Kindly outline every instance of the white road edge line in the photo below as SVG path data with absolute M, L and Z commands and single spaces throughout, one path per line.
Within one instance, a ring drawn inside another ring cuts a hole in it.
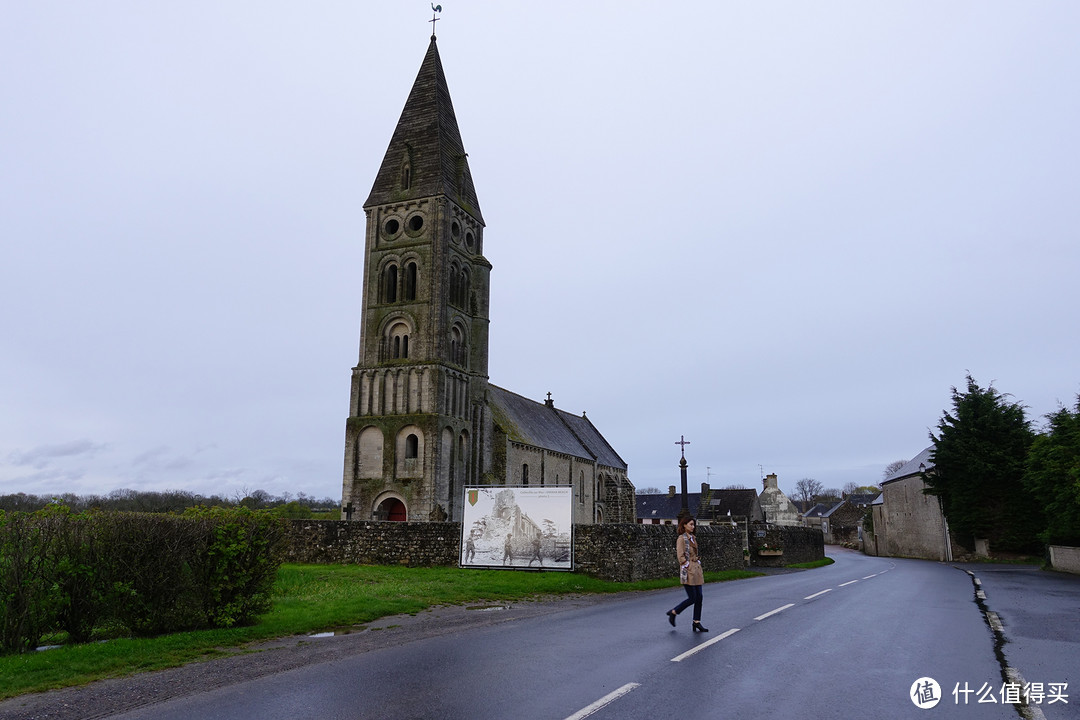
M 794 606 L 793 602 L 773 610 L 769 612 L 754 618 L 754 620 L 760 621 L 770 616 L 783 611 Z
M 827 589 L 811 595 L 804 598 L 804 600 L 809 600 L 825 594 L 832 591 L 832 588 Z
M 627 694 L 639 686 L 639 683 L 627 683 L 627 684 L 610 693 L 565 719 L 566 720 L 581 720 L 601 709 L 615 700 Z
M 1022 709 L 1023 717 L 1033 720 L 1046 720 L 1046 716 L 1037 705 L 1029 704 Z M 1026 686 L 1027 682 L 1021 674 L 1011 666 L 1006 666 L 1005 671 L 1009 682 L 1015 683 L 1022 687 Z
M 872 575 L 864 577 L 863 580 L 872 579 L 870 578 L 876 577 L 877 574 L 872 574 Z
M 853 580 L 848 582 L 840 584 L 838 587 L 842 587 L 859 582 L 859 580 Z
M 706 642 L 696 646 L 692 649 L 685 652 L 671 659 L 671 662 L 679 662 L 734 634 L 739 631 L 739 628 L 733 628 Z

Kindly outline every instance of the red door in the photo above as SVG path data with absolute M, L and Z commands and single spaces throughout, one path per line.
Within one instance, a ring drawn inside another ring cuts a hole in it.
M 399 499 L 393 498 L 389 498 L 380 504 L 378 511 L 378 517 L 383 518 L 389 521 L 399 522 L 403 522 L 407 520 L 407 514 L 405 505 Z

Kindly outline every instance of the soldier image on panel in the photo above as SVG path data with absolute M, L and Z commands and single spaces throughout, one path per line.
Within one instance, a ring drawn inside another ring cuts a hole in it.
M 475 546 L 473 533 L 466 538 L 465 564 L 466 563 L 472 562 L 475 557 Z
M 503 564 L 506 565 L 508 560 L 511 565 L 513 564 L 512 534 L 508 533 L 504 544 L 504 553 Z
M 534 559 L 539 562 L 538 563 L 542 568 L 541 543 L 541 539 L 539 535 L 535 535 L 532 540 L 532 556 L 529 561 L 528 565 L 530 566 Z

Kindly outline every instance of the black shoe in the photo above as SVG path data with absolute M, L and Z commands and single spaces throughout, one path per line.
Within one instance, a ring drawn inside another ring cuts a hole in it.
M 701 625 L 701 623 L 695 620 L 692 627 L 694 632 L 708 632 L 708 629 Z
M 668 620 L 672 627 L 676 627 L 676 613 L 673 611 L 667 611 Z

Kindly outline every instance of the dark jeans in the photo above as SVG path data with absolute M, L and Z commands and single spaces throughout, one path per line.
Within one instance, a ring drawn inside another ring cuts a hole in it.
M 693 620 L 698 623 L 701 619 L 701 614 L 703 599 L 703 586 L 699 585 L 683 585 L 687 595 L 687 599 L 683 601 L 673 609 L 677 615 L 692 604 L 694 607 Z

